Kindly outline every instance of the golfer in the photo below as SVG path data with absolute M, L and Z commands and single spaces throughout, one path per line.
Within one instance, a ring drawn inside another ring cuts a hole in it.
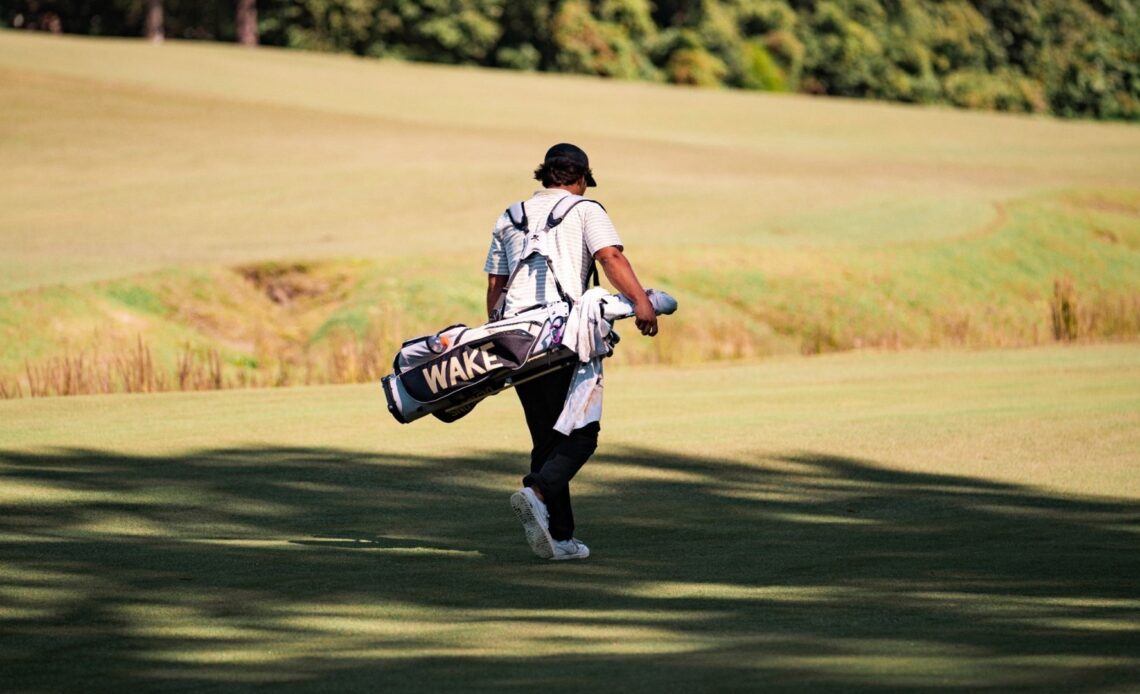
M 527 221 L 525 233 L 511 219 L 510 208 L 496 221 L 484 270 L 488 274 L 487 307 L 489 316 L 498 310 L 503 318 L 565 297 L 574 302 L 584 293 L 595 260 L 614 288 L 635 303 L 636 326 L 644 336 L 656 336 L 658 329 L 656 313 L 623 250 L 623 245 L 604 207 L 589 199 L 574 205 L 556 227 L 548 227 L 548 218 L 558 202 L 567 196 L 583 196 L 588 188 L 596 185 L 586 153 L 575 145 L 563 143 L 552 146 L 533 175 L 544 187 L 520 205 Z M 516 386 L 532 441 L 530 472 L 523 478 L 522 488 L 511 496 L 511 506 L 523 524 L 527 542 L 538 557 L 551 560 L 583 559 L 589 556 L 589 548 L 574 537 L 575 527 L 569 483 L 595 450 L 600 429 L 600 371 L 597 378 L 596 403 L 567 435 L 555 429 L 574 379 L 576 364 Z

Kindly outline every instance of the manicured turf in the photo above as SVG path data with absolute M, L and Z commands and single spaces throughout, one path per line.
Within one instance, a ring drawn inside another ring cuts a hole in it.
M 1119 691 L 1140 687 L 1139 480 L 1140 350 L 1134 345 L 974 353 L 857 354 L 729 367 L 611 369 L 601 450 L 576 481 L 579 535 L 595 553 L 586 563 L 545 563 L 531 557 L 505 501 L 523 467 L 525 435 L 512 395 L 496 397 L 456 424 L 394 424 L 376 386 L 0 401 L 0 666 L 7 689 L 16 691 L 277 689 L 314 691 L 443 690 L 689 691 L 957 689 Z

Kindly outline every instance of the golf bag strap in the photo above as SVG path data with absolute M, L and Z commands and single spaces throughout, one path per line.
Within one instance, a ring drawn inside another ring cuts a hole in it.
M 563 197 L 555 204 L 550 213 L 546 223 L 546 230 L 552 229 L 560 224 L 574 207 L 583 202 L 591 202 L 600 206 L 604 212 L 605 210 L 604 206 L 596 200 L 590 199 L 575 195 L 568 195 Z
M 559 200 L 549 214 L 547 221 L 547 230 L 552 229 L 560 224 L 574 207 L 583 202 L 591 202 L 598 205 L 605 212 L 605 207 L 598 201 L 574 195 L 568 195 Z M 600 285 L 600 277 L 596 262 L 591 261 L 591 270 L 586 281 L 596 287 Z
M 529 232 L 529 220 L 525 208 L 525 202 L 520 201 L 509 206 L 505 212 L 512 226 L 518 231 L 525 234 Z M 501 319 L 507 293 L 516 276 L 523 264 L 521 259 L 509 276 L 489 317 L 492 321 Z
M 553 264 L 549 256 L 544 255 L 543 258 L 545 259 L 548 271 L 551 275 L 554 281 L 556 289 L 560 298 L 570 306 L 574 306 L 574 302 L 565 291 L 559 280 L 554 268 Z
M 568 195 L 561 198 L 554 206 L 548 216 L 545 228 L 541 231 L 548 231 L 558 226 L 575 206 L 583 202 L 592 202 L 605 210 L 604 206 L 596 200 L 590 199 L 575 195 Z M 505 213 L 514 228 L 521 232 L 529 232 L 529 219 L 527 215 L 524 202 L 516 202 L 507 208 Z
M 574 195 L 568 195 L 561 198 L 554 206 L 548 216 L 544 232 L 552 229 L 560 224 L 574 207 L 583 202 L 591 202 L 596 204 L 604 210 L 604 206 L 598 201 Z M 517 202 L 506 208 L 506 213 L 513 227 L 522 232 L 529 232 L 529 220 L 525 208 L 525 202 Z
M 529 221 L 525 211 L 525 202 L 517 202 L 507 208 L 506 213 L 513 227 L 517 230 L 524 233 L 529 232 Z
M 501 291 L 494 307 L 489 316 L 489 321 L 496 321 L 504 318 L 503 313 L 508 292 L 510 287 L 518 273 L 525 263 L 525 259 L 521 259 L 510 274 Z
M 567 195 L 557 201 L 548 216 L 545 227 L 540 232 L 547 233 L 562 223 L 571 210 L 582 202 L 593 202 L 604 210 L 604 206 L 594 200 L 575 195 Z M 525 208 L 525 202 L 516 202 L 507 208 L 505 213 L 514 228 L 523 233 L 529 233 L 529 220 Z M 491 315 L 493 321 L 501 318 L 507 294 L 511 285 L 527 258 L 522 258 L 508 277 Z M 575 304 L 564 289 L 549 257 L 544 255 L 548 271 L 553 279 L 559 297 L 570 305 Z M 600 280 L 596 262 L 592 262 L 588 281 L 592 280 L 593 286 L 599 286 Z
M 489 317 L 493 321 L 503 319 L 503 312 L 508 291 L 518 273 L 526 263 L 527 258 L 522 258 L 518 263 L 507 280 Z M 547 269 L 554 281 L 556 290 L 561 300 L 565 301 L 568 305 L 573 306 L 574 301 L 565 291 L 554 269 L 551 259 L 543 254 Z M 596 282 L 596 265 L 593 270 Z

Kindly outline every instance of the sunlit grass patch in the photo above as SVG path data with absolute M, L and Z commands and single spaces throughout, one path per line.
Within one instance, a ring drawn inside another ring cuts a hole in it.
M 600 451 L 575 480 L 578 534 L 593 550 L 585 562 L 544 562 L 532 557 L 506 501 L 527 466 L 528 443 L 516 401 L 493 398 L 459 423 L 400 426 L 390 420 L 375 386 L 22 400 L 0 402 L 0 550 L 0 649 L 16 657 L 5 667 L 10 682 L 68 684 L 108 663 L 115 686 L 244 686 L 481 690 L 504 686 L 602 689 L 617 681 L 634 692 L 724 686 L 826 689 L 961 687 L 1047 688 L 1053 684 L 1136 685 L 1132 626 L 1140 613 L 1135 581 L 1136 482 L 1113 472 L 1135 449 L 1137 350 L 1125 344 L 1017 351 L 853 354 L 737 365 L 612 370 Z M 552 660 L 574 664 L 556 675 L 532 666 Z M 68 654 L 44 671 L 41 653 Z

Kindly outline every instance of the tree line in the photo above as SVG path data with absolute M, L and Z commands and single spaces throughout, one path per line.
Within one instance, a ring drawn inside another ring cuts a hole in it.
M 427 62 L 463 64 L 781 92 L 798 92 L 1086 118 L 1140 120 L 1140 11 L 1135 0 L 0 0 L 0 21 L 4 26 L 83 34 L 225 40 Z

